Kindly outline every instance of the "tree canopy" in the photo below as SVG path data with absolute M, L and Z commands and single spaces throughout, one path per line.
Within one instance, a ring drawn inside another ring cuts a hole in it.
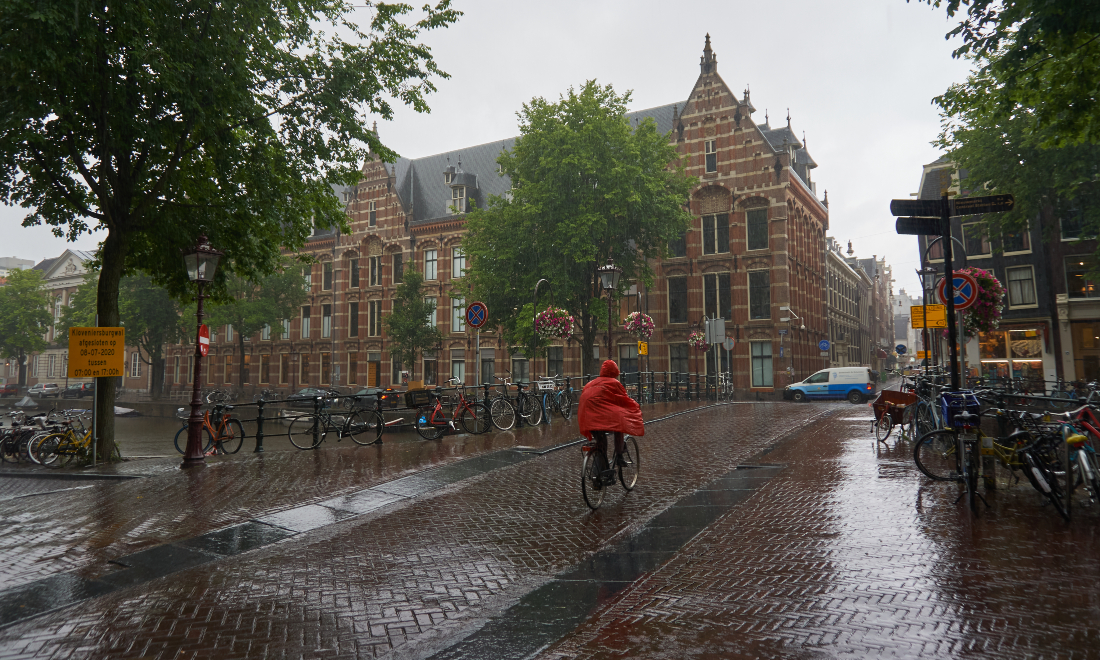
M 49 297 L 43 285 L 42 274 L 36 270 L 21 270 L 11 270 L 6 277 L 6 283 L 0 287 L 0 350 L 6 356 L 17 359 L 19 367 L 19 384 L 26 384 L 26 359 L 29 354 L 43 350 L 48 346 L 44 336 L 54 319 L 49 310 Z
M 391 162 L 395 156 L 369 127 L 367 115 L 389 119 L 393 100 L 424 112 L 433 77 L 446 77 L 419 38 L 426 31 L 450 25 L 461 15 L 444 0 L 423 9 L 421 19 L 406 22 L 411 5 L 366 2 L 370 25 L 354 24 L 350 0 L 243 0 L 239 2 L 138 0 L 74 3 L 68 0 L 0 0 L 0 200 L 32 209 L 23 225 L 47 224 L 70 239 L 89 231 L 102 232 L 97 304 L 102 326 L 118 324 L 118 284 L 125 271 L 144 271 L 178 297 L 191 294 L 179 255 L 203 233 L 225 254 L 211 293 L 226 298 L 226 280 L 232 273 L 254 280 L 277 269 L 284 249 L 297 250 L 315 226 L 347 225 L 332 184 L 355 184 L 359 166 L 370 151 Z M 100 436 L 107 450 L 113 437 L 114 381 L 100 379 Z
M 490 324 L 501 327 L 509 344 L 525 347 L 531 357 L 542 348 L 533 328 L 532 294 L 538 279 L 548 278 L 550 285 L 540 290 L 539 310 L 550 301 L 570 311 L 578 320 L 586 372 L 592 373 L 592 350 L 599 330 L 608 326 L 606 305 L 596 269 L 610 258 L 623 269 L 619 293 L 636 280 L 649 284 L 653 277 L 651 260 L 665 256 L 669 240 L 680 236 L 691 224 L 686 205 L 693 182 L 679 165 L 676 149 L 650 119 L 633 126 L 626 116 L 630 93 L 618 95 L 611 86 L 589 81 L 578 89 L 571 89 L 554 103 L 540 97 L 527 102 L 519 113 L 520 133 L 513 148 L 497 158 L 503 175 L 511 178 L 512 193 L 501 197 L 491 196 L 486 207 L 469 213 L 463 247 L 469 257 L 466 277 L 455 286 L 489 305 Z
M 425 298 L 422 288 L 423 276 L 415 267 L 404 268 L 403 281 L 395 289 L 392 312 L 382 320 L 389 342 L 391 356 L 411 372 L 419 356 L 423 351 L 435 348 L 442 340 L 441 331 L 429 322 L 436 307 L 435 303 Z

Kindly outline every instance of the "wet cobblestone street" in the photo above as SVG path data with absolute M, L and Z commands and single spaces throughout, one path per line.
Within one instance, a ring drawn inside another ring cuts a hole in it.
M 959 657 L 1093 657 L 1100 642 L 1100 570 L 1096 563 L 1100 509 L 1078 499 L 1073 523 L 1065 525 L 1026 483 L 990 495 L 990 508 L 974 521 L 965 507 L 954 505 L 955 485 L 929 483 L 914 469 L 909 442 L 877 446 L 868 432 L 869 408 L 846 404 L 726 404 L 693 411 L 649 425 L 642 443 L 642 478 L 634 493 L 613 486 L 600 510 L 590 513 L 578 492 L 580 453 L 575 446 L 542 454 L 532 451 L 575 439 L 575 424 L 445 440 L 219 459 L 203 470 L 181 474 L 174 461 L 133 462 L 123 469 L 151 476 L 123 481 L 81 482 L 79 490 L 11 496 L 0 503 L 0 611 L 12 617 L 0 631 L 0 657 L 299 658 L 498 658 Z M 20 621 L 13 592 L 66 577 L 96 587 L 85 601 Z M 144 574 L 142 561 L 177 564 Z M 242 531 L 225 551 L 225 529 Z M 646 411 L 647 420 L 674 411 Z M 748 463 L 775 468 L 738 470 Z

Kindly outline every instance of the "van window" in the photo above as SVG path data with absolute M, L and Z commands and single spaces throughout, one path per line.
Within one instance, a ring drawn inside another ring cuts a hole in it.
M 829 372 L 825 371 L 815 373 L 812 377 L 807 378 L 805 382 L 809 384 L 824 383 L 828 381 L 829 377 Z

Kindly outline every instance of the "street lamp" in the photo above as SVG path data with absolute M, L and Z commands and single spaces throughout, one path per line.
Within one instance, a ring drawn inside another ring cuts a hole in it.
M 608 292 L 607 348 L 608 354 L 608 359 L 612 358 L 611 318 L 613 293 L 617 289 L 620 277 L 623 271 L 620 267 L 614 265 L 613 259 L 609 257 L 607 263 L 597 269 L 601 280 L 601 285 L 604 290 Z
M 930 266 L 926 266 L 916 271 L 916 272 L 921 279 L 923 292 L 923 302 L 925 309 L 925 322 L 922 331 L 922 342 L 924 345 L 926 359 L 929 366 L 933 365 L 933 357 L 930 345 L 930 339 L 927 324 L 927 310 L 928 300 L 933 290 L 937 274 L 936 269 Z
M 788 306 L 781 306 L 779 310 L 787 312 L 796 319 L 800 321 L 800 325 L 799 329 L 803 331 L 806 329 L 802 319 L 793 309 Z M 791 371 L 790 378 L 793 383 L 794 359 L 794 338 L 792 335 L 791 349 L 792 347 L 791 362 Z M 791 317 L 787 317 L 785 318 L 780 318 L 781 322 L 787 322 L 790 328 Z
M 188 278 L 192 281 L 198 283 L 197 306 L 197 330 L 195 348 L 195 362 L 193 376 L 193 388 L 189 421 L 187 447 L 181 468 L 196 467 L 205 465 L 205 457 L 202 449 L 201 436 L 203 418 L 199 410 L 202 404 L 200 392 L 202 373 L 201 359 L 203 355 L 200 349 L 198 333 L 201 329 L 203 316 L 203 285 L 212 281 L 220 258 L 224 253 L 211 247 L 206 236 L 201 234 L 197 243 L 184 257 Z

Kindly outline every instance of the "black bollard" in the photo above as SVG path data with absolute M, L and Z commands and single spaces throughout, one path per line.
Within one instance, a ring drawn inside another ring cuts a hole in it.
M 257 420 L 256 443 L 254 453 L 263 453 L 264 451 L 263 443 L 264 437 L 264 411 L 265 403 L 262 396 L 257 405 Z
M 319 444 L 320 416 L 320 410 L 322 398 L 319 396 L 315 398 L 314 407 L 314 415 L 312 432 L 313 436 L 313 448 L 317 448 Z

